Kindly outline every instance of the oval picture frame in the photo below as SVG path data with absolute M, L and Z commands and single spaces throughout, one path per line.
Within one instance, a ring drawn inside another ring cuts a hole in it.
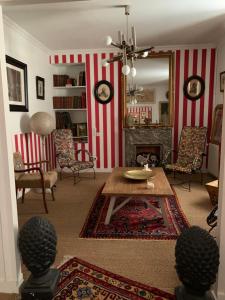
M 112 100 L 114 93 L 113 87 L 111 83 L 109 81 L 105 80 L 99 80 L 95 85 L 94 90 L 94 94 L 97 101 L 102 104 L 106 104 L 110 102 Z
M 205 88 L 205 83 L 203 79 L 199 76 L 197 75 L 193 75 L 189 77 L 185 80 L 183 88 L 183 90 L 185 97 L 193 101 L 195 101 L 200 98 L 204 94 Z

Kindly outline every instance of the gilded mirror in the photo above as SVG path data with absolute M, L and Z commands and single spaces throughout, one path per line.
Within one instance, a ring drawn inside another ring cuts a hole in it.
M 139 58 L 135 60 L 135 66 L 137 73 L 134 78 L 129 75 L 127 76 L 122 75 L 122 84 L 123 114 L 123 127 L 161 126 L 172 126 L 173 94 L 174 96 L 173 81 L 174 76 L 173 73 L 173 52 L 161 52 L 157 53 L 153 52 L 147 58 Z

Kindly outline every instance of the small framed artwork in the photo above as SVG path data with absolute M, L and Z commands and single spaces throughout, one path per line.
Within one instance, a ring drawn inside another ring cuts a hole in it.
M 213 121 L 212 129 L 211 134 L 211 140 L 210 142 L 214 144 L 219 144 L 221 143 L 222 129 L 222 124 L 223 108 L 223 104 L 220 104 L 216 106 L 214 110 Z
M 203 79 L 199 76 L 198 75 L 194 75 L 192 76 L 191 76 L 184 82 L 183 91 L 186 98 L 191 100 L 194 101 L 201 98 L 201 97 L 204 93 L 205 89 L 205 83 Z
M 112 84 L 108 81 L 106 80 L 102 80 L 98 82 L 97 82 L 94 89 L 94 94 L 97 101 L 102 104 L 106 104 L 110 102 L 112 100 L 114 93 Z
M 39 99 L 44 100 L 45 98 L 45 82 L 44 78 L 37 76 L 36 77 L 36 95 L 37 99 Z
M 224 71 L 220 73 L 220 92 L 224 92 L 225 78 L 225 71 Z
M 8 89 L 8 94 L 10 111 L 17 111 L 28 112 L 28 96 L 27 75 L 27 66 L 26 64 L 15 59 L 7 55 L 6 56 L 6 69 L 7 73 Z
M 86 137 L 87 135 L 87 123 L 77 123 L 77 136 L 80 137 Z

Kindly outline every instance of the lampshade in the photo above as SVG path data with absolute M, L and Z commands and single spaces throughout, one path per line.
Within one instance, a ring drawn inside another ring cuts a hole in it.
M 52 132 L 55 128 L 55 123 L 51 115 L 45 112 L 37 112 L 31 117 L 30 121 L 30 125 L 31 129 L 33 132 L 42 136 L 46 136 Z

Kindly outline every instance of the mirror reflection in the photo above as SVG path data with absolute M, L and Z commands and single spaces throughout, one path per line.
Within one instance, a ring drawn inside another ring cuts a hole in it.
M 172 80 L 171 55 L 156 56 L 154 55 L 146 58 L 137 59 L 135 62 L 135 67 L 137 71 L 136 77 L 127 76 L 126 81 L 126 87 L 124 87 L 125 93 L 125 115 L 124 113 L 126 127 L 159 125 L 164 126 L 171 126 L 172 92 Z

